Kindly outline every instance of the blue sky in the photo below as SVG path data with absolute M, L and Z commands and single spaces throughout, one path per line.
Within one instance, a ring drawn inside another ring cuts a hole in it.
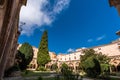
M 28 6 L 22 8 L 20 19 L 21 22 L 26 22 L 26 25 L 22 26 L 23 30 L 23 31 L 19 38 L 19 43 L 29 42 L 32 45 L 38 47 L 42 34 L 44 30 L 48 30 L 48 34 L 49 50 L 58 53 L 66 53 L 69 51 L 76 50 L 74 49 L 85 47 L 91 47 L 109 43 L 112 41 L 118 39 L 116 38 L 120 38 L 114 33 L 119 30 L 120 26 L 120 16 L 119 16 L 117 11 L 114 7 L 110 7 L 108 3 L 108 0 L 48 0 L 28 0 Z M 39 2 L 34 2 L 37 1 Z M 39 4 L 42 3 L 44 4 Z M 34 5 L 34 9 L 33 7 Z

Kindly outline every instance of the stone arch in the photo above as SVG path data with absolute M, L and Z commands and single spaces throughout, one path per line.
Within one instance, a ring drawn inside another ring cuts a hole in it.
M 29 66 L 30 70 L 32 68 L 32 64 L 30 64 Z
M 79 70 L 79 66 L 80 62 L 76 62 L 75 65 L 76 70 Z
M 70 70 L 73 70 L 74 68 L 73 62 L 72 64 L 71 61 L 68 65 Z
M 52 65 L 53 64 L 49 62 L 49 64 L 48 62 L 45 66 L 46 69 L 51 69 Z
M 33 69 L 36 69 L 36 65 L 34 63 L 33 65 Z
M 77 62 L 75 64 L 76 66 L 80 66 L 78 65 L 81 63 Z
M 68 63 L 68 66 L 73 66 L 73 63 L 69 62 L 71 63 Z
M 61 61 L 59 64 L 59 67 L 60 69 L 63 63 Z
M 117 66 L 117 71 L 120 72 L 120 62 Z
M 36 64 L 30 64 L 28 68 L 29 69 L 36 69 Z

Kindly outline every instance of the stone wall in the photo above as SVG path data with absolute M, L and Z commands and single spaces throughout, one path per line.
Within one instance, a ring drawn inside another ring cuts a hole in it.
M 10 67 L 11 63 L 13 64 L 13 62 L 14 56 L 16 51 L 17 41 L 19 34 L 17 34 L 18 30 L 19 15 L 20 9 L 23 4 L 24 1 L 27 1 L 25 0 L 0 0 L 0 80 L 2 80 L 3 74 L 4 76 L 4 71 L 5 69 Z M 9 61 L 10 60 L 12 61 Z M 9 65 L 6 65 L 7 64 Z

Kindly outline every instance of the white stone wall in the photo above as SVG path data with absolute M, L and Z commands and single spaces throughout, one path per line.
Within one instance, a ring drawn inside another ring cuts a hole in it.
M 112 43 L 107 45 L 100 46 L 93 48 L 94 50 L 98 52 L 102 52 L 102 54 L 104 54 L 108 56 L 115 56 L 120 55 L 120 46 L 119 42 L 114 42 L 116 43 Z
M 120 55 L 120 40 L 116 40 L 118 41 L 115 41 L 109 44 L 99 46 L 90 48 L 93 49 L 97 52 L 100 53 L 98 52 L 102 52 L 102 54 L 104 54 L 108 56 L 116 56 Z M 79 49 L 77 49 L 76 52 L 75 52 L 68 54 L 61 54 L 57 55 L 57 58 L 59 62 L 63 62 L 72 61 L 80 60 L 80 55 L 83 55 L 82 52 L 83 49 L 81 48 Z M 87 49 L 87 48 L 86 47 L 86 49 Z
M 61 54 L 57 56 L 58 61 L 61 61 L 59 62 L 64 61 L 62 62 L 69 61 L 73 61 L 80 60 L 80 55 L 82 55 L 82 52 L 80 51 L 78 51 L 73 53 L 67 54 L 61 55 Z
M 57 62 L 59 67 L 60 65 L 60 64 L 64 62 L 69 63 L 70 62 L 74 62 L 74 64 L 78 63 L 76 64 L 78 65 L 79 60 L 80 62 L 80 56 L 83 55 L 82 50 L 87 49 L 87 48 L 82 49 L 84 48 L 79 48 L 81 49 L 76 49 L 76 52 L 71 53 L 67 54 L 61 54 L 57 55 L 53 52 L 49 52 L 49 53 L 51 60 L 50 64 L 53 64 Z M 101 53 L 111 57 L 112 56 L 116 56 L 120 55 L 120 40 L 116 40 L 118 41 L 115 41 L 109 44 L 99 46 L 95 47 L 92 47 L 92 49 L 93 49 L 99 53 L 99 52 L 103 52 Z M 34 64 L 32 63 L 37 64 L 37 56 L 38 48 L 33 47 L 34 52 L 33 61 L 32 59 L 31 64 Z M 73 65 L 75 66 L 77 65 Z

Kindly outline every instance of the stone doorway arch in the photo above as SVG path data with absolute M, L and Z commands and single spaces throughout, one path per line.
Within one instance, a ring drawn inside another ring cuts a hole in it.
M 117 71 L 120 72 L 120 62 L 117 66 Z
M 74 70 L 74 65 L 71 63 L 68 64 L 70 70 Z
M 79 64 L 81 63 L 77 62 L 75 64 L 76 70 L 79 70 Z

